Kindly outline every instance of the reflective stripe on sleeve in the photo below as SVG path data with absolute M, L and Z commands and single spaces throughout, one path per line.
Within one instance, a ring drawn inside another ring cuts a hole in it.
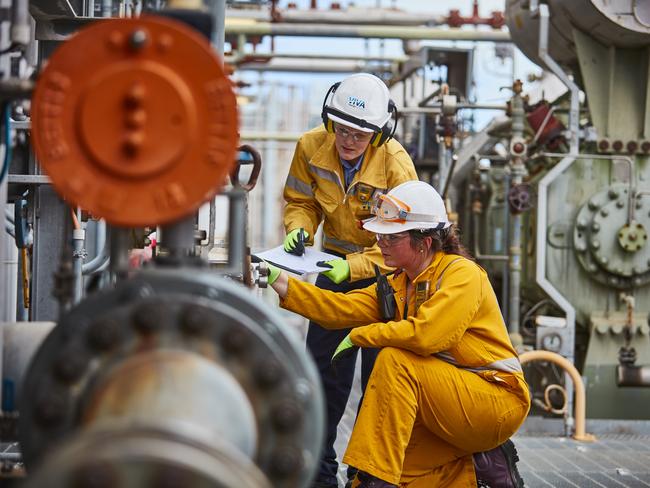
M 313 197 L 314 195 L 313 191 L 310 185 L 298 179 L 292 175 L 288 175 L 286 182 L 286 186 L 297 192 L 309 197 Z
M 310 171 L 315 175 L 321 178 L 332 182 L 343 188 L 342 183 L 338 174 L 336 173 L 310 164 L 309 167 Z

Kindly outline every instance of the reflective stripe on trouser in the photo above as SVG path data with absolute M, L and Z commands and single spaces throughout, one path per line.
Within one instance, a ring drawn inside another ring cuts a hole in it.
M 326 425 L 325 442 L 316 480 L 322 482 L 330 484 L 334 487 L 338 486 L 336 476 L 338 469 L 338 464 L 334 447 L 338 425 L 345 410 L 352 386 L 357 355 L 340 360 L 335 372 L 331 365 L 331 358 L 336 348 L 345 337 L 351 329 L 328 330 L 313 322 L 310 322 L 307 337 L 307 347 L 317 365 L 325 395 L 326 405 Z M 361 280 L 351 283 L 345 281 L 337 285 L 324 275 L 319 275 L 316 282 L 317 287 L 330 290 L 345 292 L 355 289 L 366 287 L 373 283 L 374 279 Z M 366 385 L 379 349 L 363 348 L 361 352 L 362 356 L 361 372 L 362 388 Z
M 507 440 L 519 427 L 526 417 L 530 405 L 526 395 L 522 396 L 523 379 L 513 388 L 487 381 L 475 373 L 460 369 L 436 357 L 424 357 L 398 348 L 383 348 L 380 353 L 367 387 L 363 405 L 360 411 L 343 461 L 388 482 L 411 488 L 428 487 L 476 488 L 476 482 L 472 453 L 492 449 Z

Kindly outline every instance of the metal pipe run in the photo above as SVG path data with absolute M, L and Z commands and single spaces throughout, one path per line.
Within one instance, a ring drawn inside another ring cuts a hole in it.
M 597 439 L 594 435 L 586 433 L 585 427 L 586 421 L 586 398 L 585 387 L 582 378 L 577 370 L 572 363 L 562 356 L 554 352 L 538 350 L 526 352 L 520 355 L 519 359 L 522 365 L 534 361 L 549 361 L 563 368 L 570 377 L 573 383 L 575 390 L 575 410 L 574 414 L 575 422 L 575 430 L 573 438 L 579 441 L 586 442 L 592 442 Z
M 88 262 L 83 264 L 82 269 L 82 273 L 85 275 L 94 273 L 104 264 L 108 261 L 109 257 L 110 242 L 107 238 L 107 226 L 105 220 L 98 220 L 96 226 L 97 226 L 96 235 L 96 246 L 100 251 Z
M 12 3 L 12 10 L 10 34 L 10 39 L 13 46 L 27 46 L 31 39 L 31 24 L 29 10 L 29 0 L 14 0 Z
M 650 387 L 650 366 L 640 366 L 618 365 L 616 374 L 617 378 L 617 386 L 622 387 Z
M 504 111 L 508 109 L 507 105 L 500 103 L 489 103 L 485 102 L 483 103 L 457 103 L 456 107 L 459 109 L 486 110 L 500 110 Z M 441 113 L 442 109 L 442 104 L 433 104 L 426 107 L 404 107 L 399 110 L 400 115 L 409 114 L 433 114 L 433 115 Z
M 556 75 L 565 85 L 569 90 L 571 94 L 570 101 L 569 121 L 570 143 L 570 153 L 577 153 L 579 150 L 579 115 L 580 111 L 579 106 L 579 88 L 567 75 L 558 64 L 550 55 L 548 51 L 549 23 L 549 9 L 547 4 L 541 4 L 539 7 L 540 25 L 539 32 L 539 48 L 538 53 L 540 57 L 548 67 L 552 73 Z
M 506 31 L 488 30 L 469 30 L 454 28 L 448 29 L 425 27 L 409 27 L 377 25 L 343 25 L 309 24 L 275 23 L 266 22 L 246 23 L 226 18 L 225 29 L 226 37 L 241 34 L 249 36 L 266 36 L 329 37 L 354 38 L 368 38 L 418 40 L 484 41 L 489 42 L 511 42 L 510 34 Z

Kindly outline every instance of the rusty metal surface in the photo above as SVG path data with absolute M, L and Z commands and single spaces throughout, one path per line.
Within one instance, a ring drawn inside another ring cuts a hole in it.
M 39 77 L 32 101 L 32 132 L 35 152 L 59 194 L 67 200 L 116 225 L 133 227 L 171 222 L 190 213 L 217 192 L 234 164 L 238 139 L 236 102 L 231 84 L 207 41 L 191 29 L 176 21 L 146 15 L 140 18 L 99 21 L 81 30 L 54 52 Z
M 187 437 L 213 448 L 225 443 L 243 454 L 251 446 L 253 432 L 257 441 L 250 457 L 275 487 L 307 487 L 321 448 L 323 405 L 316 372 L 301 343 L 291 336 L 277 315 L 247 290 L 223 278 L 194 270 L 158 269 L 146 271 L 110 290 L 93 295 L 64 315 L 36 355 L 26 377 L 21 404 L 20 441 L 27 467 L 34 467 L 65 440 L 85 437 L 88 433 L 119 421 L 144 426 L 177 441 L 181 447 Z

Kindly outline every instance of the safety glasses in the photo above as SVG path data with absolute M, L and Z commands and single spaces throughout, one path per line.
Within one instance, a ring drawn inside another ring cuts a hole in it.
M 395 244 L 405 238 L 409 236 L 408 231 L 403 233 L 389 234 L 376 234 L 376 238 L 378 242 L 382 244 L 391 245 Z
M 351 138 L 354 143 L 368 142 L 372 138 L 372 133 L 362 132 L 354 132 L 341 126 L 335 123 L 334 130 L 337 135 L 343 139 Z
M 392 222 L 405 223 L 411 210 L 408 205 L 394 197 L 387 194 L 383 194 L 378 196 L 376 203 L 371 210 L 371 211 L 376 217 L 385 222 Z

